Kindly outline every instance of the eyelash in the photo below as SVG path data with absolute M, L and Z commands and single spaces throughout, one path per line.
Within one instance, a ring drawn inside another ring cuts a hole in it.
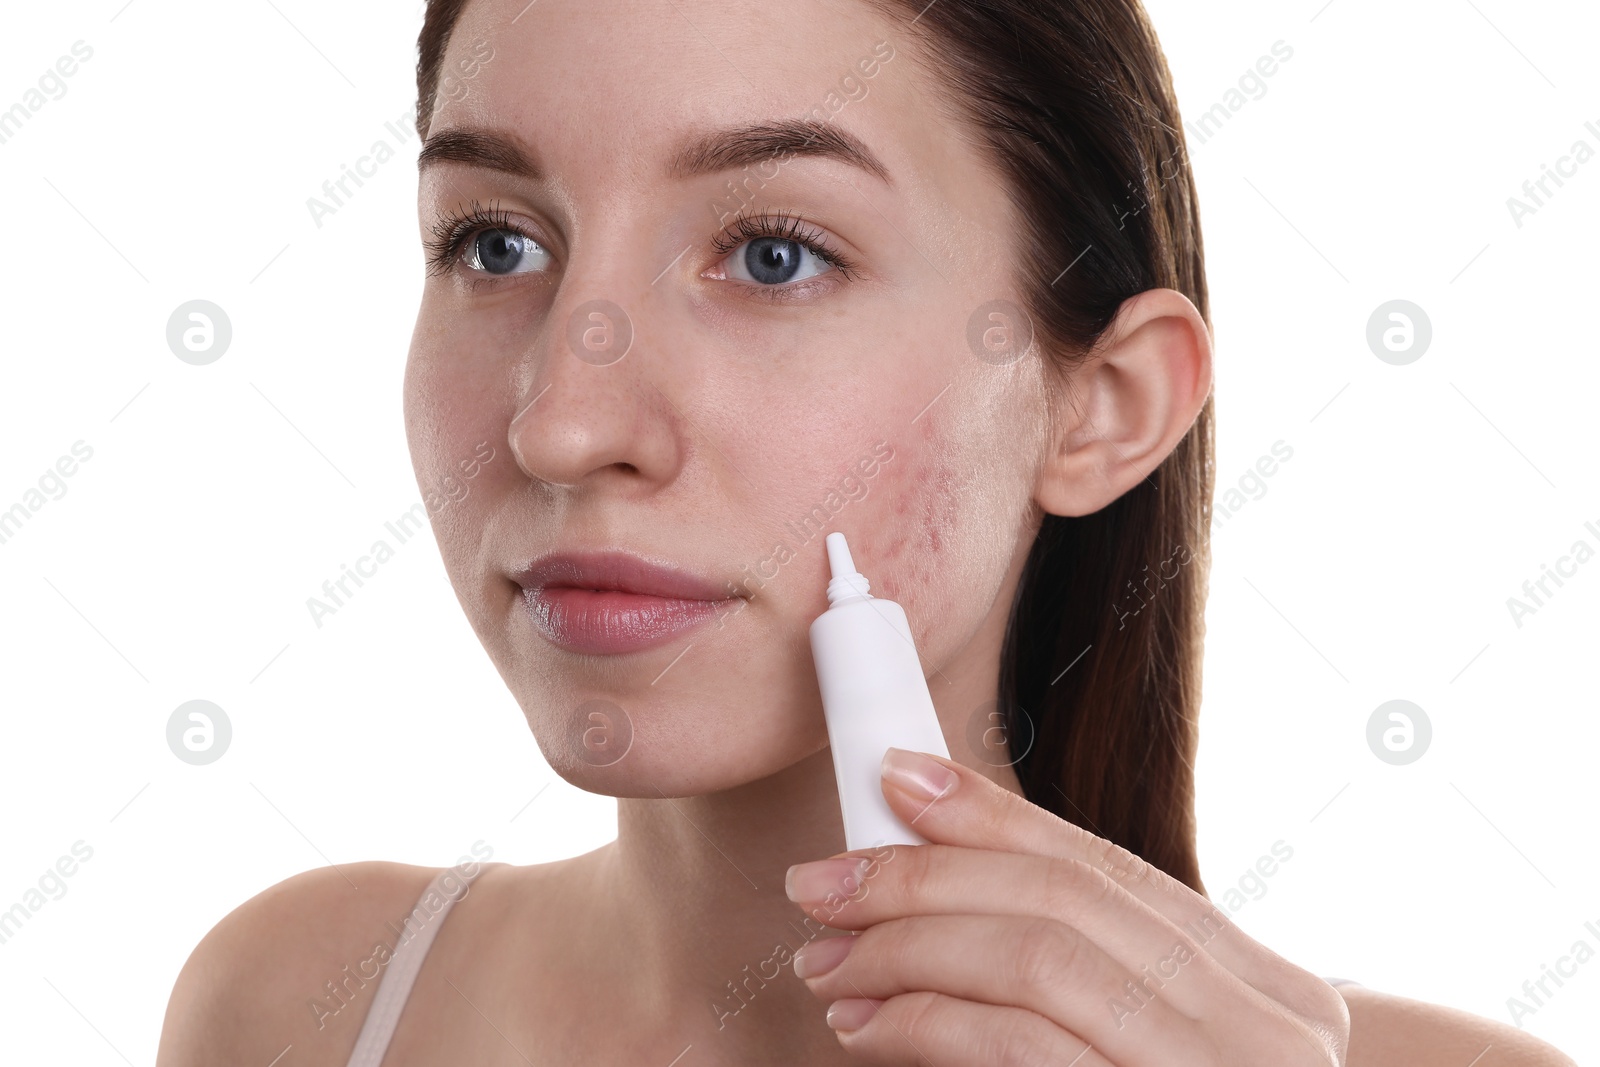
M 795 242 L 831 266 L 847 279 L 855 278 L 855 263 L 831 247 L 821 232 L 811 227 L 800 218 L 783 210 L 754 216 L 740 215 L 721 233 L 712 238 L 711 245 L 725 256 L 746 241 L 762 238 L 775 238 Z M 509 214 L 496 204 L 486 209 L 475 199 L 465 211 L 457 209 L 433 224 L 431 237 L 424 241 L 429 276 L 442 275 L 450 271 L 468 240 L 484 230 L 502 230 L 535 240 L 514 223 Z M 753 286 L 743 283 L 746 287 L 770 291 L 783 290 L 786 286 Z
M 497 229 L 528 236 L 514 224 L 508 212 L 495 205 L 484 209 L 477 200 L 473 200 L 465 212 L 458 209 L 437 221 L 432 228 L 432 237 L 424 241 L 427 257 L 428 275 L 433 276 L 448 273 L 458 258 L 468 238 L 474 236 L 481 230 Z
M 784 211 L 752 216 L 740 215 L 723 232 L 712 239 L 711 244 L 724 256 L 746 241 L 761 238 L 774 238 L 793 241 L 832 266 L 847 279 L 854 279 L 855 264 L 832 247 L 821 232 L 808 226 L 801 218 Z M 764 286 L 759 288 L 776 290 L 783 287 Z

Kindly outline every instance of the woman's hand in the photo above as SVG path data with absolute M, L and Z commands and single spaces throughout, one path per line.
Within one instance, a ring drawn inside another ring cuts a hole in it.
M 884 793 L 893 810 L 930 841 L 927 845 L 886 845 L 790 868 L 788 894 L 820 923 L 856 934 L 818 938 L 795 955 L 795 971 L 829 1007 L 828 1018 L 846 1049 L 870 1063 L 949 1067 L 1004 1067 L 1051 1064 L 1065 1067 L 1343 1067 L 1351 1023 L 1342 997 L 1333 987 L 1249 938 L 1207 899 L 1118 846 L 1065 821 L 954 761 L 892 748 L 884 760 Z

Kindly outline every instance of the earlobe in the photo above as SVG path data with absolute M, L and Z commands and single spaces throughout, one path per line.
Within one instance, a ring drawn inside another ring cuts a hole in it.
M 1080 517 L 1100 510 L 1142 481 L 1170 454 L 1194 422 L 1212 389 L 1212 348 L 1210 330 L 1190 299 L 1173 289 L 1152 289 L 1127 299 L 1093 351 L 1067 377 L 1054 402 L 1050 450 L 1041 467 L 1035 499 L 1047 513 Z

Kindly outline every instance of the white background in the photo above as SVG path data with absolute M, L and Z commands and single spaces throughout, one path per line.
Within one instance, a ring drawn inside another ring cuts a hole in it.
M 0 43 L 0 109 L 12 106 L 80 39 L 94 54 L 0 151 L 5 240 L 0 511 L 13 505 L 80 439 L 94 454 L 0 551 L 4 723 L 0 910 L 15 904 L 77 840 L 94 854 L 0 951 L 6 1062 L 151 1063 L 171 983 L 193 945 L 230 909 L 281 878 L 321 864 L 379 858 L 445 866 L 482 838 L 500 859 L 527 864 L 587 851 L 615 835 L 614 803 L 556 779 L 459 610 L 428 531 L 408 543 L 319 630 L 304 603 L 419 499 L 402 431 L 399 383 L 423 279 L 415 220 L 415 137 L 399 143 L 413 99 L 418 6 L 273 0 L 12 4 Z M 1294 853 L 1235 917 L 1251 934 L 1308 969 L 1510 1022 L 1506 1001 L 1581 938 L 1600 950 L 1600 866 L 1593 851 L 1598 560 L 1588 563 L 1518 627 L 1505 603 L 1581 538 L 1600 550 L 1594 399 L 1600 386 L 1594 316 L 1600 159 L 1588 163 L 1518 228 L 1506 201 L 1581 138 L 1600 150 L 1594 5 L 1471 0 L 1154 3 L 1150 5 L 1191 124 L 1281 39 L 1294 55 L 1204 144 L 1192 132 L 1216 329 L 1219 494 L 1282 439 L 1294 454 L 1215 534 L 1199 775 L 1200 848 L 1207 887 L 1218 898 L 1281 839 Z M 1600 960 L 1586 964 L 1525 1025 L 1580 1060 L 1600 1058 Z M 223 760 L 190 767 L 168 751 L 164 727 L 178 704 L 199 697 L 224 707 L 235 735 Z M 165 344 L 168 315 L 196 297 L 219 303 L 234 327 L 227 355 L 205 368 L 179 362 Z M 1416 302 L 1433 323 L 1430 349 L 1404 367 L 1378 360 L 1365 342 L 1368 316 L 1392 298 Z M 1422 760 L 1392 767 L 1367 748 L 1368 716 L 1396 697 L 1424 708 L 1434 736 Z M 318 229 L 305 202 L 381 137 L 402 150 Z

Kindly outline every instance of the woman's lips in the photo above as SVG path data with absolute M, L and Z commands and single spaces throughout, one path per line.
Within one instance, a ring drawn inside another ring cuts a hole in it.
M 623 551 L 553 552 L 520 568 L 512 577 L 521 587 L 530 616 L 541 634 L 558 647 L 582 654 L 618 654 L 642 650 L 665 642 L 731 608 L 732 602 L 741 599 L 731 587 L 726 589 L 692 571 Z
M 686 599 L 639 594 L 610 589 L 598 590 L 558 585 L 523 589 L 524 600 L 535 626 L 550 642 L 568 651 L 583 654 L 620 654 L 646 649 L 666 642 L 728 609 L 730 599 L 714 600 Z

